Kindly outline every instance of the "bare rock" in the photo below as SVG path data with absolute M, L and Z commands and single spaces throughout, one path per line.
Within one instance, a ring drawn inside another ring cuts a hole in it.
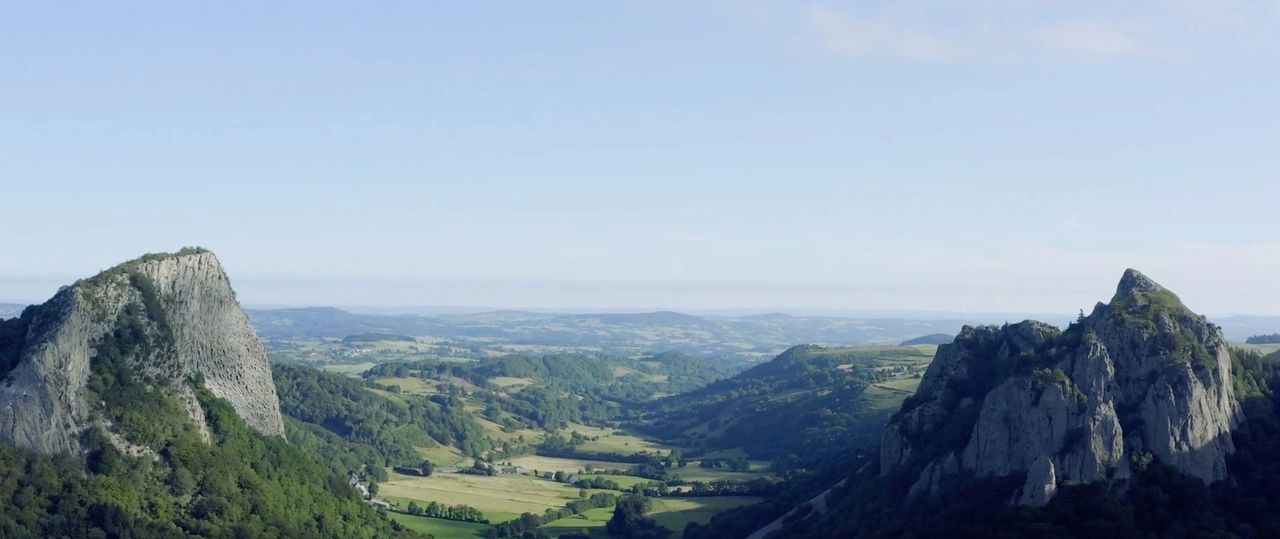
M 1028 470 L 1026 480 L 1021 490 L 1021 494 L 1017 503 L 1024 506 L 1041 507 L 1048 503 L 1057 490 L 1057 481 L 1053 462 L 1047 457 L 1039 457 Z
M 1017 503 L 1041 505 L 1054 495 L 1057 481 L 1122 481 L 1130 476 L 1129 455 L 1147 451 L 1164 463 L 1209 483 L 1226 477 L 1226 458 L 1235 451 L 1230 435 L 1239 418 L 1239 406 L 1233 393 L 1229 349 L 1218 328 L 1184 307 L 1176 295 L 1135 270 L 1127 270 L 1110 304 L 1101 304 L 1065 332 L 1032 321 L 1002 327 L 965 328 L 953 343 L 940 347 L 916 394 L 907 400 L 886 429 L 881 445 L 882 474 L 924 458 L 912 494 L 933 493 L 948 473 L 992 478 L 1027 473 L 1028 480 Z M 982 403 L 975 412 L 970 402 Z
M 19 364 L 0 382 L 0 439 L 46 453 L 77 452 L 81 433 L 95 422 L 94 403 L 86 401 L 85 389 L 94 355 L 104 336 L 115 329 L 121 312 L 129 305 L 139 305 L 147 301 L 136 280 L 145 280 L 154 289 L 152 299 L 166 321 L 164 345 L 149 348 L 128 359 L 132 368 L 150 379 L 167 381 L 205 434 L 203 414 L 188 387 L 181 385 L 189 378 L 198 376 L 213 394 L 228 401 L 252 428 L 266 435 L 284 436 L 283 424 L 267 358 L 245 314 L 240 310 L 227 278 L 214 254 L 201 250 L 185 250 L 177 255 L 149 255 L 63 288 L 39 309 L 28 329 Z

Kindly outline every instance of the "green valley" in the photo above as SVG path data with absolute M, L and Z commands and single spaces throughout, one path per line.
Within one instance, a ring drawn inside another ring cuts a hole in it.
M 462 361 L 433 358 L 385 362 L 348 371 L 325 372 L 304 366 L 305 360 L 277 364 L 274 369 L 283 409 L 290 419 L 291 438 L 327 459 L 336 471 L 357 473 L 376 486 L 376 497 L 389 503 L 394 514 L 423 529 L 442 519 L 410 514 L 411 508 L 466 506 L 490 524 L 536 521 L 495 530 L 536 528 L 551 535 L 596 530 L 609 519 L 609 507 L 569 509 L 599 493 L 613 497 L 633 493 L 651 496 L 651 518 L 678 534 L 688 523 L 705 524 L 720 510 L 759 502 L 778 493 L 782 477 L 804 477 L 825 455 L 866 446 L 887 416 L 913 389 L 936 347 L 922 346 L 795 347 L 772 360 L 733 375 L 700 358 L 678 353 L 661 353 L 630 359 L 598 354 L 516 354 Z M 766 443 L 747 434 L 754 429 L 783 429 L 791 434 Z M 434 465 L 430 476 L 403 472 L 425 459 Z M 818 454 L 797 449 L 803 445 L 822 443 L 831 447 Z M 473 533 L 475 522 L 442 533 Z M 334 363 L 317 362 L 330 371 Z

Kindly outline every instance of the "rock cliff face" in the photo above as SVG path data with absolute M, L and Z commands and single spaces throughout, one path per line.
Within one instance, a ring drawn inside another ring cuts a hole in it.
M 100 422 L 86 386 L 90 376 L 91 364 L 106 336 L 119 330 L 129 314 L 146 320 L 143 327 L 151 342 L 127 358 L 129 366 L 151 384 L 170 388 L 203 429 L 203 418 L 189 381 L 198 379 L 215 395 L 228 401 L 250 426 L 266 435 L 283 436 L 284 430 L 270 369 L 263 349 L 238 303 L 216 256 L 204 250 L 188 249 L 173 255 L 147 255 L 61 289 L 52 299 L 23 316 L 19 342 L 9 345 L 17 364 L 0 380 L 0 440 L 44 452 L 77 452 L 82 431 Z
M 1110 304 L 1098 304 L 1092 313 L 1064 331 L 1032 321 L 1001 327 L 964 328 L 953 343 L 940 347 L 916 394 L 907 400 L 886 429 L 881 446 L 881 471 L 916 474 L 912 495 L 936 494 L 946 479 L 962 474 L 983 477 L 1025 475 L 1026 482 L 1013 500 L 1024 505 L 1044 505 L 1052 496 L 1059 481 L 1123 481 L 1131 475 L 1130 463 L 1151 458 L 1208 482 L 1226 477 L 1225 458 L 1235 450 L 1230 435 L 1238 420 L 1240 409 L 1233 393 L 1231 355 L 1218 327 L 1186 309 L 1175 295 L 1135 270 L 1126 271 Z

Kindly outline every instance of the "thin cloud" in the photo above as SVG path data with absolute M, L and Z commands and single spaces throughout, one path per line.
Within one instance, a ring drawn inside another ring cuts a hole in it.
M 1032 35 L 1032 40 L 1046 51 L 1084 60 L 1101 61 L 1140 58 L 1171 58 L 1170 54 L 1147 43 L 1134 31 L 1111 24 L 1091 21 L 1087 22 L 1068 22 L 1043 27 Z
M 941 61 L 954 61 L 962 58 L 963 54 L 959 48 L 946 40 L 925 31 L 899 27 L 888 20 L 859 20 L 823 7 L 814 7 L 809 14 L 809 22 L 827 49 L 838 54 L 853 56 L 885 56 L 898 57 L 914 60 Z

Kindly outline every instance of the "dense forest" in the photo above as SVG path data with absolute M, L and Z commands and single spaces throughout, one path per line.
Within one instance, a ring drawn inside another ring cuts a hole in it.
M 1247 338 L 1246 343 L 1249 344 L 1280 344 L 1280 334 L 1266 334 L 1264 335 L 1254 335 Z
M 390 399 L 371 393 L 363 381 L 303 366 L 273 365 L 273 374 L 282 411 L 289 420 L 286 424 L 294 443 L 308 448 L 313 454 L 324 455 L 334 468 L 341 471 L 359 469 L 362 465 L 377 468 L 411 462 L 417 458 L 416 446 L 430 446 L 437 443 L 454 446 L 469 455 L 477 456 L 495 446 L 458 398 L 446 395 L 427 397 L 404 395 L 397 399 Z
M 67 455 L 49 456 L 0 445 L 0 498 L 8 501 L 0 512 L 0 536 L 13 538 L 58 537 L 321 537 L 366 538 L 412 536 L 362 502 L 338 475 L 283 439 L 265 437 L 251 430 L 227 403 L 200 388 L 197 392 L 212 439 L 206 444 L 193 424 L 184 420 L 186 411 L 171 398 L 133 386 L 138 396 L 113 395 L 120 410 L 138 416 L 126 427 L 131 438 L 149 438 L 151 451 L 135 457 L 121 452 L 99 428 L 88 431 L 84 443 L 88 456 L 84 461 Z M 162 427 L 146 427 L 150 422 Z

